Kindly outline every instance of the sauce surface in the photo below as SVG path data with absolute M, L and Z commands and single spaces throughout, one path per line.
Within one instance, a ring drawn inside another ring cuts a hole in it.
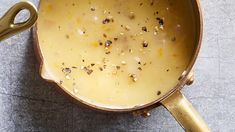
M 129 108 L 146 104 L 151 102 L 161 97 L 178 83 L 178 79 L 188 65 L 193 53 L 195 45 L 193 45 L 194 39 L 194 26 L 191 6 L 188 1 L 184 0 L 69 0 L 63 1 L 59 0 L 41 0 L 39 13 L 38 30 L 39 45 L 44 61 L 44 66 L 50 78 L 62 86 L 70 93 L 89 103 L 108 108 Z

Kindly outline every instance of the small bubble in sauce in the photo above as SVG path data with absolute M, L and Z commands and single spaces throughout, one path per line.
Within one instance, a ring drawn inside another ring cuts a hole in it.
M 121 61 L 122 66 L 123 65 L 126 65 L 126 61 Z
M 74 88 L 73 91 L 76 95 L 78 93 L 78 89 L 76 88 Z
M 68 75 L 67 75 L 64 77 L 68 80 L 70 80 L 70 76 Z

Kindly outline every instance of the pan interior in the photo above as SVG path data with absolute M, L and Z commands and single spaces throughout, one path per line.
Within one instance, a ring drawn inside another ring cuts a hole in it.
M 74 97 L 81 100 L 86 103 L 105 108 L 116 109 L 123 109 L 141 106 L 159 99 L 172 89 L 178 83 L 178 79 L 187 67 L 194 53 L 195 43 L 195 26 L 193 18 L 193 10 L 189 0 L 88 0 L 68 0 L 64 1 L 60 0 L 40 0 L 39 19 L 37 25 L 38 31 L 39 51 L 43 58 L 43 67 L 45 68 L 50 79 L 56 82 L 68 93 Z

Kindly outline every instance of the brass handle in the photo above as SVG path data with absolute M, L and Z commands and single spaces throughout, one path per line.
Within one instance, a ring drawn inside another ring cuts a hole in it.
M 32 3 L 28 2 L 19 2 L 9 9 L 1 19 L 0 17 L 0 41 L 9 37 L 15 35 L 15 34 L 20 32 L 31 27 L 36 21 L 38 17 L 37 10 L 35 6 Z M 18 13 L 24 9 L 28 10 L 30 14 L 29 18 L 26 21 L 18 23 L 14 23 L 15 18 Z
M 162 103 L 170 112 L 183 128 L 188 132 L 208 132 L 212 131 L 210 129 L 199 114 L 193 107 L 191 103 L 184 97 L 180 91 L 178 91 L 174 93 L 170 97 L 163 101 L 162 102 Z

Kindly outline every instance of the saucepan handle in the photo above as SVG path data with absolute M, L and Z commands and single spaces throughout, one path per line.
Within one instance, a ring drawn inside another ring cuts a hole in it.
M 162 101 L 163 106 L 170 111 L 170 112 L 179 123 L 185 130 L 187 132 L 209 132 L 211 131 L 207 124 L 204 121 L 197 111 L 193 108 L 192 104 L 188 101 L 180 91 L 178 91 L 176 92 L 168 98 L 166 100 Z
M 22 31 L 31 27 L 36 21 L 38 17 L 37 10 L 35 6 L 32 3 L 24 1 L 25 2 L 20 2 L 16 4 L 8 10 L 2 18 L 0 18 L 0 41 L 16 34 Z M 23 10 L 28 10 L 30 14 L 29 18 L 25 21 L 17 23 L 14 22 L 15 20 L 16 15 Z

